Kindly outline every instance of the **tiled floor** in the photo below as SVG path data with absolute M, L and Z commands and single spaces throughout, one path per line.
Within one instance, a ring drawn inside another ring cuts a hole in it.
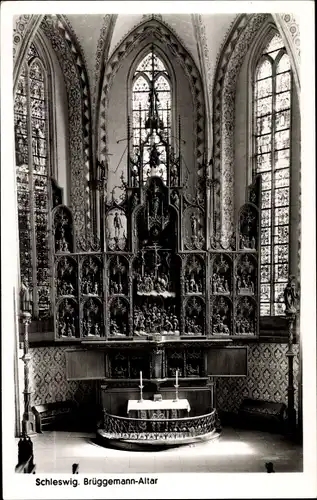
M 281 435 L 264 432 L 235 429 L 231 427 L 225 427 L 220 437 L 212 441 L 160 451 L 144 452 L 128 451 L 109 449 L 96 445 L 93 441 L 95 434 L 75 432 L 48 432 L 32 437 L 34 448 L 34 458 L 37 473 L 71 473 L 73 463 L 79 463 L 79 473 L 130 473 L 203 472 L 266 472 L 265 463 L 269 461 L 273 462 L 275 472 L 301 472 L 303 459 L 302 448 L 298 445 L 291 442 Z

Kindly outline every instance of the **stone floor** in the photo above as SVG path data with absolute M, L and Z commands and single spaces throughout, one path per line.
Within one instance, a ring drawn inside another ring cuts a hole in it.
M 79 463 L 79 473 L 131 473 L 204 472 L 266 472 L 265 463 L 269 461 L 273 462 L 275 472 L 301 472 L 303 468 L 303 457 L 302 448 L 278 434 L 225 427 L 219 438 L 212 441 L 160 451 L 145 452 L 127 451 L 104 448 L 96 445 L 93 440 L 96 434 L 79 432 L 46 432 L 32 437 L 34 448 L 34 458 L 37 473 L 71 473 L 73 463 Z

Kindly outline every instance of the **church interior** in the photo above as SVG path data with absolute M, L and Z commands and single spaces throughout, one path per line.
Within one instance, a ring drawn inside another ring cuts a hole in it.
M 14 370 L 15 399 L 15 439 L 18 452 L 16 472 L 96 472 L 274 472 L 299 472 L 303 470 L 302 354 L 300 333 L 301 169 L 300 52 L 298 19 L 292 14 L 119 14 L 20 15 L 14 18 L 13 41 L 14 127 L 15 153 L 12 163 L 15 174 L 16 231 L 18 246 L 15 298 L 16 324 Z

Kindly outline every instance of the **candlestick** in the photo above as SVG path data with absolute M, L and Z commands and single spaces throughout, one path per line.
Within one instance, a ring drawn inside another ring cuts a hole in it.
M 178 401 L 178 389 L 179 385 L 177 384 L 174 385 L 175 389 L 175 397 L 174 402 Z
M 143 389 L 144 385 L 143 387 L 142 371 L 140 371 L 140 386 L 139 384 L 140 392 L 140 397 L 139 402 L 143 402 Z
M 143 385 L 139 385 L 140 391 L 140 398 L 138 402 L 140 403 L 143 402 L 143 387 L 144 387 Z
M 176 371 L 176 382 L 174 386 L 175 388 L 175 397 L 174 401 L 178 401 L 178 386 L 179 388 L 178 379 L 178 368 Z

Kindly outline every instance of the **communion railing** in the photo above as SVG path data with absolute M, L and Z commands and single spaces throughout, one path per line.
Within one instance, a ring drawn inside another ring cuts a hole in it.
M 194 417 L 171 419 L 143 419 L 124 417 L 109 414 L 104 410 L 104 430 L 112 439 L 176 439 L 190 437 L 202 436 L 210 433 L 215 430 L 217 423 L 217 412 L 215 409 L 211 412 L 204 415 Z

